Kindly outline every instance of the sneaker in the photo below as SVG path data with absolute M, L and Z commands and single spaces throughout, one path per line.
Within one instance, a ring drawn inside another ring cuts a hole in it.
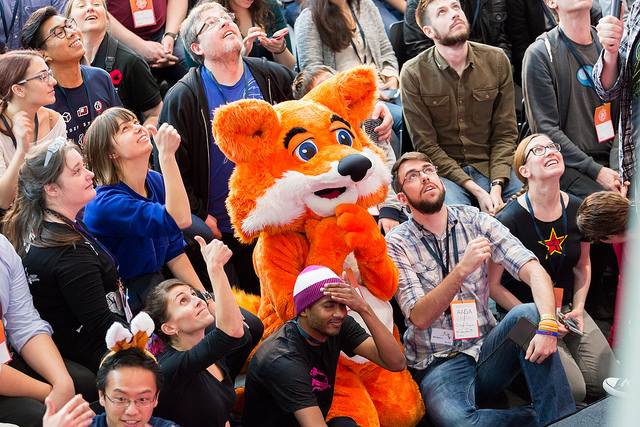
M 631 384 L 630 380 L 626 378 L 621 378 L 612 377 L 606 378 L 603 382 L 603 387 L 606 392 L 611 395 L 617 397 L 625 397 L 629 395 Z

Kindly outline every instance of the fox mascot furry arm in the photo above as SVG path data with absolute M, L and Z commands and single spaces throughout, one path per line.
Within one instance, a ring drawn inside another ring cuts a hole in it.
M 292 293 L 297 276 L 308 265 L 324 265 L 340 276 L 347 261 L 355 262 L 361 283 L 373 297 L 386 302 L 392 298 L 397 288 L 399 271 L 387 255 L 386 243 L 373 218 L 366 210 L 384 200 L 391 177 L 380 151 L 370 141 L 359 125 L 370 116 L 377 94 L 376 72 L 370 67 L 358 67 L 333 77 L 311 91 L 299 101 L 289 101 L 273 106 L 261 100 L 242 100 L 216 109 L 213 125 L 213 135 L 222 152 L 236 164 L 229 183 L 230 192 L 226 203 L 237 238 L 246 243 L 258 238 L 254 253 L 254 262 L 261 284 L 261 303 L 258 315 L 265 324 L 265 337 L 295 315 Z M 388 396 L 406 406 L 417 400 L 414 411 L 409 407 L 409 415 L 387 414 L 395 417 L 385 425 L 415 425 L 424 411 L 414 382 L 408 396 L 400 383 L 394 391 L 393 384 L 387 384 L 395 396 Z M 354 417 L 360 426 L 380 425 L 373 402 L 361 407 L 359 416 L 343 414 Z M 346 402 L 350 409 L 359 412 L 357 402 Z M 382 400 L 382 396 L 364 396 L 360 399 Z M 413 382 L 405 369 L 402 381 Z M 338 378 L 332 411 L 338 400 Z

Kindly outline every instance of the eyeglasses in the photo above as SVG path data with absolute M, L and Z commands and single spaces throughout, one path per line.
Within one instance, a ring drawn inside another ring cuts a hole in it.
M 54 141 L 49 144 L 46 155 L 43 167 L 47 167 L 51 159 L 52 155 L 58 151 L 62 145 L 66 142 L 66 138 L 62 137 L 63 136 L 59 136 L 54 139 Z
M 122 397 L 110 398 L 105 392 L 104 395 L 115 407 L 122 408 L 128 408 L 132 401 L 136 405 L 134 406 L 141 408 L 150 407 L 155 401 L 157 396 L 150 398 L 127 399 Z
M 22 85 L 32 80 L 39 78 L 41 79 L 43 83 L 47 83 L 49 80 L 53 78 L 53 75 L 51 70 L 47 70 L 40 73 L 35 76 L 25 79 L 21 80 L 15 84 Z
M 40 45 L 40 47 L 44 45 L 52 36 L 54 36 L 60 39 L 64 39 L 67 35 L 67 30 L 72 31 L 76 31 L 77 27 L 76 21 L 72 18 L 70 19 L 66 19 L 64 25 L 54 27 L 49 31 L 49 35 L 44 39 Z
M 418 179 L 420 179 L 421 175 L 434 175 L 438 172 L 438 167 L 434 165 L 430 164 L 426 164 L 421 170 L 411 170 L 406 174 L 399 191 L 401 193 L 406 183 L 410 183 Z
M 203 32 L 211 29 L 215 27 L 225 21 L 230 22 L 234 22 L 235 18 L 235 13 L 228 13 L 218 17 L 214 17 L 205 21 L 196 35 L 196 38 L 200 36 Z
M 524 164 L 528 159 L 530 154 L 532 153 L 537 156 L 544 156 L 548 149 L 551 152 L 560 152 L 561 150 L 561 146 L 557 143 L 554 142 L 546 146 L 535 146 L 530 149 L 525 157 Z

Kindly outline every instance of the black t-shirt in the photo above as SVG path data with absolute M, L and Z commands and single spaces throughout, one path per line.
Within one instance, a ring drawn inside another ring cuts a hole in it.
M 108 301 L 112 299 L 117 290 L 118 273 L 113 258 L 98 244 L 90 239 L 83 239 L 72 245 L 45 248 L 31 247 L 22 261 L 25 268 L 34 305 L 43 319 L 50 323 L 54 332 L 52 337 L 62 356 L 79 363 L 96 373 L 100 361 L 107 349 L 104 339 L 108 328 L 116 321 L 125 321 L 110 309 Z M 67 225 L 45 222 L 43 227 L 63 232 L 69 229 Z
M 259 426 L 299 426 L 293 412 L 309 407 L 318 406 L 326 418 L 332 402 L 337 364 L 341 349 L 351 357 L 356 348 L 370 336 L 362 328 L 352 317 L 347 316 L 338 335 L 328 337 L 326 342 L 317 346 L 311 345 L 299 332 L 296 324 L 292 321 L 285 323 L 259 346 L 250 363 L 246 378 L 244 411 L 242 425 L 246 427 Z
M 578 198 L 569 194 L 569 201 L 566 206 L 567 222 L 567 230 L 563 229 L 562 216 L 551 222 L 536 221 L 545 242 L 540 241 L 530 214 L 516 199 L 508 205 L 495 217 L 500 221 L 530 250 L 534 253 L 553 281 L 555 287 L 564 287 L 563 305 L 571 303 L 573 295 L 574 277 L 573 268 L 577 263 L 581 255 L 580 242 L 584 240 L 584 236 L 580 232 L 576 223 L 577 210 L 582 201 Z M 530 287 L 525 283 L 517 280 L 508 273 L 504 271 L 501 283 L 523 303 L 534 302 Z
M 203 339 L 191 349 L 186 351 L 178 351 L 170 346 L 159 358 L 159 364 L 163 372 L 164 383 L 159 398 L 159 402 L 154 414 L 163 418 L 172 420 L 184 427 L 224 427 L 227 422 L 236 399 L 234 384 L 230 376 L 225 358 L 225 354 L 234 354 L 230 351 L 246 343 L 246 337 L 235 338 L 228 335 L 219 329 L 215 329 L 205 335 Z M 206 369 L 214 363 L 219 367 L 225 377 L 221 382 Z
M 156 106 L 162 101 L 158 86 L 147 64 L 138 54 L 122 43 L 117 43 L 112 70 L 107 70 L 106 58 L 109 52 L 109 44 L 116 47 L 116 40 L 107 32 L 99 47 L 95 57 L 91 65 L 109 72 L 111 80 L 124 107 L 135 113 L 142 123 L 143 112 Z

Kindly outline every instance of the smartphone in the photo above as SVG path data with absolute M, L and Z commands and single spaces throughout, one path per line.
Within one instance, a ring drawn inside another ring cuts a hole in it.
M 622 19 L 621 15 L 620 17 L 622 5 L 622 0 L 613 0 L 611 4 L 611 8 L 610 15 L 611 15 L 619 19 Z
M 507 335 L 507 339 L 511 341 L 515 344 L 521 348 L 526 352 L 529 346 L 530 341 L 532 340 L 535 335 L 537 330 L 537 326 L 526 317 L 521 317 L 511 329 Z
M 559 312 L 558 312 L 557 316 L 560 323 L 561 323 L 568 329 L 573 333 L 578 335 L 582 337 L 584 333 L 578 329 L 578 325 L 577 324 L 573 319 L 566 317 L 563 313 Z
M 278 40 L 282 38 L 288 34 L 289 33 L 289 29 L 287 28 L 283 28 L 275 33 L 269 38 L 273 40 Z

